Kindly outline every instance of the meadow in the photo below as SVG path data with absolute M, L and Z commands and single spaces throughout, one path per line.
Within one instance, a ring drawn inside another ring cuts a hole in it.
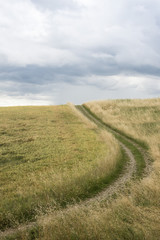
M 83 116 L 71 105 L 38 107 L 14 107 L 0 108 L 0 200 L 0 229 L 4 231 L 6 229 L 16 227 L 24 223 L 36 221 L 37 217 L 42 215 L 47 214 L 51 211 L 57 211 L 64 208 L 68 205 L 91 196 L 108 184 L 122 156 L 121 150 L 115 138 L 110 134 L 99 130 L 96 126 Z
M 84 104 L 88 109 L 105 123 L 125 135 L 133 139 L 148 151 L 152 159 L 151 166 L 151 170 L 147 175 L 129 182 L 123 191 L 109 200 L 92 202 L 88 204 L 81 202 L 81 205 L 77 202 L 64 208 L 54 209 L 50 209 L 47 216 L 43 215 L 37 216 L 37 226 L 29 230 L 24 229 L 12 236 L 7 238 L 8 240 L 19 239 L 55 240 L 59 240 L 63 239 L 68 240 L 104 240 L 144 240 L 160 240 L 160 148 L 160 99 L 147 99 L 145 100 L 117 100 L 95 101 Z M 98 138 L 104 135 L 93 124 L 91 128 L 90 122 L 88 122 L 74 110 L 72 116 L 74 115 L 76 132 L 78 130 L 79 141 L 82 136 L 81 127 L 88 136 L 89 145 L 86 146 L 87 142 L 83 143 L 86 147 L 84 153 L 84 157 L 91 153 L 89 149 L 90 140 L 95 146 L 94 136 L 96 140 L 96 144 L 98 144 L 97 139 L 101 139 L 100 144 L 101 148 L 106 142 L 110 151 L 109 156 L 115 152 L 119 154 L 121 152 L 115 139 L 110 133 L 105 132 L 108 137 Z M 96 153 L 101 153 L 94 148 L 90 150 Z M 109 159 L 108 163 L 116 157 L 113 155 Z M 87 166 L 93 165 L 91 160 Z M 106 152 L 104 153 L 101 159 L 103 160 Z M 103 164 L 100 173 L 104 167 Z M 82 165 L 86 162 L 86 158 Z
M 160 159 L 160 120 L 160 99 L 149 99 L 147 100 L 123 100 L 101 101 L 96 101 L 87 103 L 84 105 L 105 122 L 115 128 L 139 142 L 143 145 L 147 146 L 149 152 L 152 158 L 152 167 L 150 173 L 142 178 L 134 181 L 129 184 L 124 192 L 111 201 L 97 202 L 87 205 L 76 205 L 57 212 L 52 212 L 48 218 L 39 218 L 38 220 L 40 228 L 36 233 L 36 230 L 29 233 L 25 231 L 19 235 L 20 239 L 29 239 L 32 235 L 36 236 L 36 239 L 43 239 L 47 240 L 54 239 L 79 239 L 83 240 L 86 239 L 95 240 L 99 239 L 118 240 L 124 239 L 147 240 L 159 240 L 160 236 Z

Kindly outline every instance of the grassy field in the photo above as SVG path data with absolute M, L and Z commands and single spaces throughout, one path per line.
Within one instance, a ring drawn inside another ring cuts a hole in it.
M 88 120 L 78 114 L 72 105 L 68 106 L 31 107 L 16 107 L 0 108 L 0 200 L 0 229 L 3 230 L 9 227 L 18 226 L 18 224 L 37 220 L 37 216 L 64 208 L 68 204 L 90 196 L 103 188 L 112 175 L 122 157 L 121 150 L 115 138 L 109 133 L 105 133 L 98 130 L 95 125 Z
M 112 240 L 126 240 L 130 239 L 137 240 L 160 240 L 160 133 L 160 99 L 151 99 L 149 100 L 121 100 L 105 101 L 89 102 L 86 105 L 105 122 L 116 128 L 135 139 L 143 141 L 148 145 L 149 151 L 154 161 L 152 165 L 152 170 L 150 174 L 142 179 L 134 182 L 126 188 L 126 192 L 110 203 L 106 202 L 102 203 L 97 203 L 85 206 L 81 206 L 69 207 L 68 209 L 55 212 L 45 219 L 39 219 L 40 231 L 37 232 L 36 239 L 43 239 L 48 240 L 53 239 L 82 240 L 86 239 L 95 240 Z M 19 235 L 20 239 L 30 239 L 34 234 L 34 230 L 28 234 L 25 232 Z

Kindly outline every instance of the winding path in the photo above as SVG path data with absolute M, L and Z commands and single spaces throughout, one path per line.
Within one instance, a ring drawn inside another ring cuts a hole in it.
M 122 172 L 117 179 L 104 190 L 99 193 L 95 196 L 89 199 L 84 200 L 79 204 L 85 204 L 83 205 L 89 204 L 96 201 L 102 201 L 109 198 L 113 196 L 113 194 L 116 194 L 123 189 L 126 185 L 126 183 L 130 181 L 136 172 L 137 169 L 135 157 L 132 152 L 128 147 L 126 147 L 128 146 L 118 139 L 120 145 L 128 156 L 129 160 L 125 166 Z M 89 112 L 85 107 L 81 105 L 82 106 L 76 106 L 76 108 L 90 120 L 94 122 L 97 126 L 106 130 L 109 131 L 115 135 L 113 136 L 119 136 L 127 142 L 128 142 L 134 146 L 141 154 L 145 163 L 145 168 L 143 172 L 143 176 L 145 176 L 150 172 L 151 168 L 150 159 L 146 150 L 132 140 L 123 135 L 117 131 L 108 126 Z M 32 222 L 32 223 L 22 225 L 15 229 L 8 229 L 4 232 L 0 232 L 0 239 L 4 239 L 4 238 L 17 233 L 17 232 L 22 231 L 29 230 L 35 227 L 37 227 L 37 223 L 36 222 Z
M 122 172 L 120 176 L 110 185 L 106 189 L 102 191 L 94 197 L 86 200 L 84 203 L 90 203 L 96 201 L 102 201 L 111 197 L 116 193 L 116 194 L 122 190 L 125 186 L 127 182 L 132 179 L 132 178 L 136 172 L 137 169 L 135 157 L 134 156 L 130 149 L 123 143 L 118 139 L 120 145 L 128 156 L 129 160 Z M 142 177 L 148 175 L 151 170 L 151 166 L 150 162 L 151 162 L 150 158 L 147 152 L 140 145 L 136 143 L 132 140 L 121 134 L 117 131 L 108 126 L 97 118 L 92 115 L 90 111 L 89 111 L 82 105 L 78 106 L 75 107 L 90 120 L 94 122 L 97 126 L 111 132 L 115 136 L 119 136 L 127 142 L 128 142 L 134 146 L 141 154 L 144 162 L 145 162 L 145 166 Z

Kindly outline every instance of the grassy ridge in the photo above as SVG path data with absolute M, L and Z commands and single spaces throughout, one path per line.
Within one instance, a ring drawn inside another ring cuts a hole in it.
M 0 227 L 3 229 L 28 221 L 34 221 L 36 216 L 42 213 L 48 212 L 53 207 L 58 209 L 80 198 L 86 198 L 101 189 L 110 179 L 111 174 L 116 167 L 121 155 L 119 147 L 115 139 L 109 133 L 108 135 L 100 132 L 93 127 L 89 128 L 79 118 L 69 106 L 52 106 L 48 107 L 28 107 L 0 108 L 0 166 L 0 179 L 1 183 L 0 194 Z

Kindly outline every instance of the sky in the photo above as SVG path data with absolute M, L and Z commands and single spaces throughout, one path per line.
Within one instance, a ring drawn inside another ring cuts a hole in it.
M 160 0 L 154 0 L 58 0 L 0 0 L 0 106 L 41 105 L 45 105 L 64 104 L 68 102 L 79 104 L 93 100 L 108 99 L 131 98 L 149 98 L 160 97 Z

